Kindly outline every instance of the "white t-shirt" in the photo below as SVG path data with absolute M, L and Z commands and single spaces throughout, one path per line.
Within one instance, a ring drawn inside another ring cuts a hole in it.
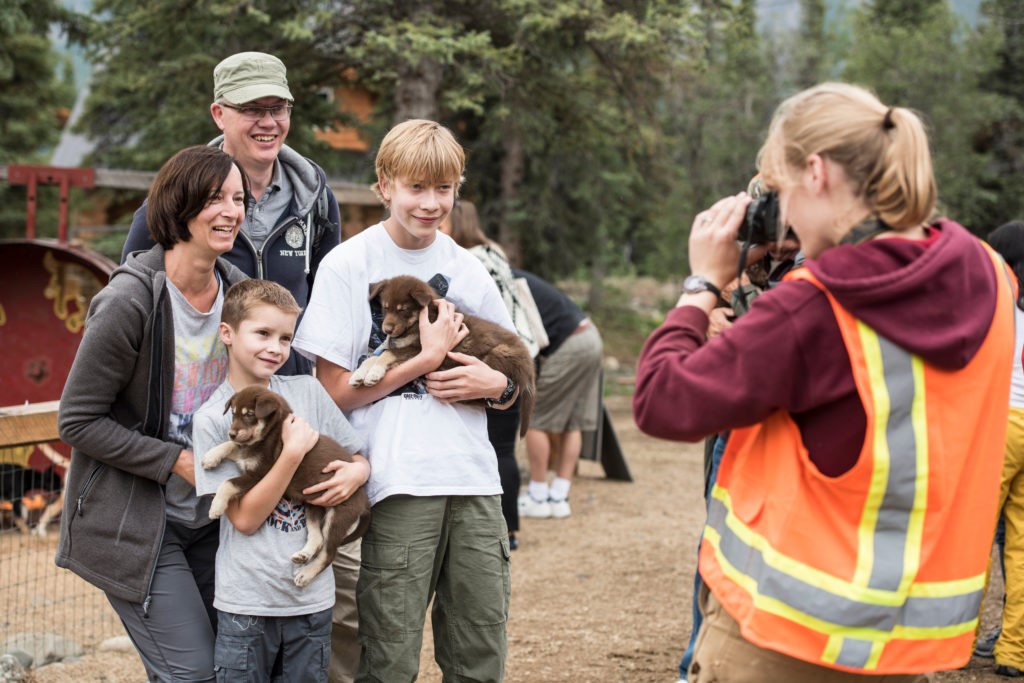
M 1022 355 L 1024 355 L 1024 312 L 1016 304 L 1014 308 L 1015 318 L 1015 346 L 1011 378 L 1011 384 L 1010 407 L 1024 408 L 1024 364 L 1022 364 Z
M 335 602 L 334 574 L 329 566 L 304 588 L 297 588 L 292 577 L 299 566 L 291 562 L 290 557 L 303 547 L 307 539 L 305 505 L 292 503 L 282 498 L 264 524 L 250 536 L 238 531 L 225 515 L 220 522 L 220 542 L 216 557 L 214 606 L 221 611 L 237 614 L 276 617 L 310 614 L 330 608 Z M 285 376 L 273 375 L 268 388 L 284 397 L 295 414 L 303 418 L 317 431 L 332 438 L 351 452 L 363 454 L 363 440 L 349 424 L 321 384 L 309 375 Z M 211 471 L 203 469 L 200 462 L 203 455 L 211 448 L 227 440 L 232 414 L 224 412 L 224 406 L 235 391 L 226 380 L 196 413 L 194 430 L 196 490 L 201 497 L 213 495 L 221 483 L 241 473 L 236 463 L 227 459 Z
M 412 275 L 429 282 L 460 310 L 501 324 L 511 331 L 515 331 L 497 288 L 480 261 L 441 232 L 430 246 L 417 250 L 405 250 L 395 245 L 382 224 L 377 224 L 337 246 L 320 263 L 311 297 L 293 342 L 293 348 L 311 359 L 321 357 L 347 370 L 354 370 L 362 359 L 385 339 L 380 330 L 380 315 L 373 321 L 368 294 L 370 284 L 399 275 Z M 353 426 L 366 438 L 371 474 L 367 489 L 371 504 L 393 495 L 439 496 L 444 495 L 493 495 L 501 493 L 496 458 L 488 437 L 484 407 L 459 403 L 446 404 L 436 400 L 419 385 L 407 385 L 390 396 L 346 414 Z

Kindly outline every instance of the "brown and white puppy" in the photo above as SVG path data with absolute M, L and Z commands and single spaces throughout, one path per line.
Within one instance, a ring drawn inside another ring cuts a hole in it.
M 216 467 L 225 459 L 234 460 L 242 471 L 240 475 L 224 482 L 219 486 L 212 502 L 209 517 L 214 520 L 223 515 L 230 501 L 243 495 L 265 476 L 279 457 L 283 447 L 282 423 L 293 412 L 283 397 L 260 385 L 251 385 L 235 393 L 225 405 L 225 412 L 233 409 L 233 418 L 229 432 L 230 440 L 213 448 L 202 457 L 201 464 L 206 470 Z M 353 461 L 352 455 L 333 439 L 321 434 L 313 448 L 305 454 L 283 495 L 290 502 L 304 504 L 307 524 L 307 543 L 290 560 L 303 566 L 294 575 L 294 583 L 302 588 L 331 563 L 338 547 L 363 536 L 369 527 L 371 506 L 363 486 L 338 506 L 326 507 L 313 505 L 308 501 L 320 494 L 309 496 L 302 493 L 303 489 L 331 478 L 321 470 L 333 460 Z
M 428 306 L 430 321 L 437 318 L 437 308 L 433 301 L 441 297 L 429 284 L 415 277 L 403 275 L 371 284 L 369 294 L 371 300 L 378 296 L 383 313 L 382 330 L 388 336 L 383 353 L 367 357 L 351 375 L 349 381 L 351 386 L 371 386 L 379 382 L 387 370 L 417 355 L 420 351 L 419 326 L 419 312 Z M 520 436 L 526 435 L 535 400 L 535 373 L 534 362 L 527 349 L 517 335 L 495 323 L 469 314 L 464 314 L 464 322 L 470 333 L 452 350 L 476 357 L 493 369 L 503 373 L 518 387 L 521 399 Z M 446 357 L 439 369 L 458 367 L 458 363 Z M 482 399 L 470 402 L 485 404 Z

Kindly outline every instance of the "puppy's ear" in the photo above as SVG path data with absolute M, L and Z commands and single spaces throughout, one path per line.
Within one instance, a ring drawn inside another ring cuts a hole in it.
M 263 419 L 277 412 L 280 407 L 280 401 L 274 394 L 266 394 L 258 398 L 255 407 L 255 413 L 258 419 Z
M 234 398 L 233 394 L 226 402 L 224 407 L 223 414 L 226 414 L 233 406 Z
M 435 299 L 439 297 L 433 289 L 428 285 L 424 283 L 423 286 L 416 286 L 411 293 L 413 298 L 421 308 L 427 306 Z
M 383 289 L 387 283 L 387 280 L 383 280 L 378 282 L 370 284 L 369 289 L 369 294 L 368 298 L 371 300 L 378 296 Z

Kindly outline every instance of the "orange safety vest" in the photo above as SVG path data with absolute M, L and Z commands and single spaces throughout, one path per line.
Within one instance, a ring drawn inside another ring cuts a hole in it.
M 750 643 L 825 667 L 874 674 L 919 673 L 960 667 L 969 660 L 984 588 L 1000 485 L 1014 338 L 1013 287 L 1007 275 L 998 275 L 998 301 L 991 328 L 976 356 L 960 371 L 945 371 L 896 346 L 846 311 L 807 268 L 801 268 L 786 277 L 811 281 L 827 295 L 848 350 L 856 386 L 867 416 L 865 440 L 854 468 L 837 477 L 825 477 L 811 462 L 794 419 L 781 409 L 758 425 L 732 431 L 711 496 L 699 561 L 700 575 Z M 1006 273 L 997 255 L 989 251 L 997 270 Z

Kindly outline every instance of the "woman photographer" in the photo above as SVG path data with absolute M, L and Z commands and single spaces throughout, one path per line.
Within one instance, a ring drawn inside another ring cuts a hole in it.
M 707 587 L 700 596 L 705 617 L 687 680 L 819 682 L 869 680 L 924 681 L 926 672 L 961 667 L 970 657 L 991 542 L 996 516 L 1013 344 L 1013 290 L 1000 259 L 952 220 L 934 217 L 936 192 L 925 129 L 913 111 L 884 105 L 863 88 L 828 82 L 792 96 L 777 109 L 757 162 L 767 188 L 778 193 L 780 220 L 796 232 L 808 261 L 759 298 L 748 312 L 718 338 L 704 340 L 717 289 L 735 276 L 739 252 L 736 238 L 750 200 L 745 193 L 723 199 L 696 217 L 688 243 L 691 272 L 677 306 L 647 342 L 639 362 L 633 414 L 641 430 L 662 438 L 695 441 L 711 433 L 733 429 L 711 497 L 698 568 Z

